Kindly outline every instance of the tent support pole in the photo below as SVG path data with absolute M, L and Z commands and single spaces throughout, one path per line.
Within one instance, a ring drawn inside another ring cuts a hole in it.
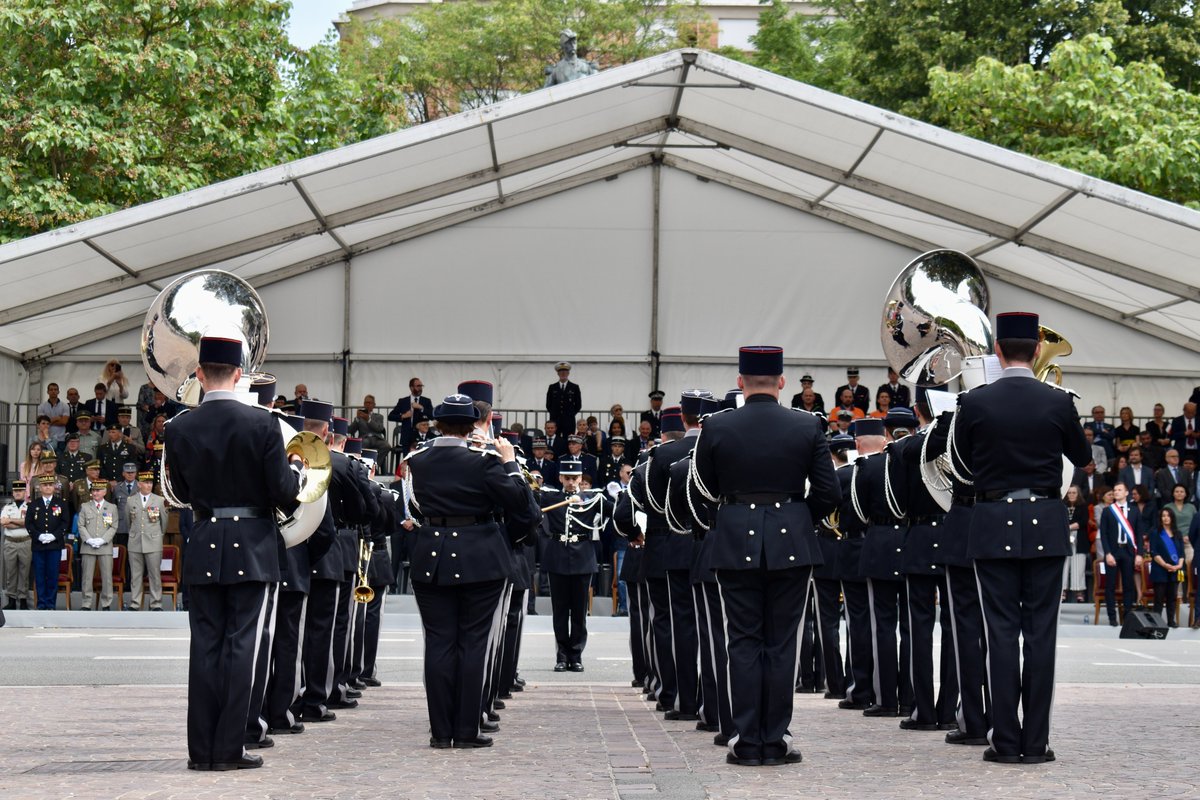
M 658 330 L 660 285 L 660 228 L 662 155 L 655 154 L 652 163 L 652 190 L 653 194 L 652 209 L 652 269 L 650 339 L 651 390 L 657 390 L 659 386 L 660 359 Z
M 344 407 L 349 405 L 350 334 L 351 282 L 351 259 L 347 258 L 344 263 L 343 317 L 343 334 L 341 360 L 342 369 L 341 384 L 341 405 Z

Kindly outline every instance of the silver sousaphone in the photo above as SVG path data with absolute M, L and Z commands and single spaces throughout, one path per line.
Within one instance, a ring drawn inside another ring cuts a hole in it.
M 246 391 L 252 379 L 266 359 L 269 331 L 265 308 L 255 289 L 236 275 L 223 271 L 210 269 L 193 272 L 176 279 L 159 293 L 147 312 L 141 336 L 142 362 L 152 383 L 166 395 L 191 408 L 200 403 L 200 387 L 195 375 L 199 364 L 199 342 L 203 336 L 219 336 L 241 340 L 243 347 L 243 377 L 238 398 L 254 406 Z M 323 519 L 328 499 L 325 495 L 332 475 L 328 448 L 313 433 L 296 433 L 280 417 L 279 424 L 286 452 L 299 455 L 306 465 L 297 499 L 301 505 L 289 515 L 277 509 L 277 518 L 284 541 L 290 548 L 310 537 Z M 175 507 L 188 507 L 173 492 L 164 448 L 160 481 L 165 499 Z

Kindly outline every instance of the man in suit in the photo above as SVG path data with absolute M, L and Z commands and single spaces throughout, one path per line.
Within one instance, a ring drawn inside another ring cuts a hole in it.
M 1105 476 L 1096 469 L 1095 461 L 1090 461 L 1084 467 L 1075 469 L 1071 483 L 1079 488 L 1081 496 L 1090 502 L 1094 499 L 1096 490 L 1109 488 Z
M 1106 574 L 1105 599 L 1110 627 L 1118 627 L 1118 621 L 1115 602 L 1115 592 L 1118 576 L 1122 590 L 1122 615 L 1128 614 L 1138 596 L 1134 579 L 1135 571 L 1141 570 L 1142 560 L 1140 538 L 1136 532 L 1139 522 L 1137 505 L 1129 502 L 1127 485 L 1122 481 L 1117 481 L 1113 487 L 1113 504 L 1104 510 L 1100 519 L 1100 535 L 1103 541 Z
M 401 441 L 407 443 L 411 441 L 411 436 L 417 421 L 414 417 L 418 415 L 428 418 L 432 415 L 432 404 L 423 398 L 423 381 L 416 377 L 411 377 L 409 383 L 409 396 L 399 398 L 395 406 L 388 415 L 388 420 L 399 424 L 401 432 Z
M 1162 504 L 1173 501 L 1174 485 L 1181 484 L 1187 487 L 1189 499 L 1191 499 L 1194 483 L 1192 471 L 1185 467 L 1180 465 L 1180 456 L 1178 450 L 1172 448 L 1167 450 L 1164 457 L 1165 465 L 1156 472 L 1154 485 L 1155 495 Z
M 26 513 L 26 529 L 31 537 L 32 569 L 37 597 L 37 609 L 42 610 L 55 610 L 57 603 L 57 583 L 62 550 L 66 547 L 66 538 L 71 526 L 71 514 L 66 502 L 55 496 L 57 477 L 53 474 L 46 474 L 36 478 L 41 497 L 30 501 Z
M 993 712 L 990 745 L 983 760 L 1004 763 L 1041 763 L 1055 759 L 1049 743 L 1057 627 L 1065 558 L 1071 553 L 1066 506 L 1061 501 L 1062 456 L 1081 468 L 1092 458 L 1070 393 L 1036 379 L 1030 366 L 1040 350 L 1037 314 L 1011 313 L 997 316 L 995 349 L 1004 372 L 998 380 L 960 395 L 951 435 L 959 460 L 972 476 L 977 500 L 970 524 L 968 553 L 974 560 L 987 639 L 989 682 Z
M 1106 409 L 1098 404 L 1091 409 L 1092 419 L 1085 424 L 1085 428 L 1092 431 L 1094 436 L 1094 443 L 1104 448 L 1107 458 L 1111 460 L 1116 456 L 1113 439 L 1114 433 L 1113 426 L 1105 421 Z
M 887 392 L 891 398 L 890 408 L 895 408 L 900 407 L 907 408 L 911 408 L 911 397 L 909 388 L 900 382 L 899 375 L 890 365 L 887 371 L 888 377 L 888 382 L 881 385 L 876 392 Z
M 550 419 L 556 421 L 559 434 L 568 435 L 576 429 L 575 418 L 582 408 L 581 391 L 579 386 L 568 379 L 571 371 L 571 363 L 563 361 L 555 365 L 558 381 L 547 386 L 546 409 Z
M 128 549 L 128 561 L 130 569 L 130 601 L 124 610 L 139 610 L 142 604 L 143 592 L 143 577 L 147 578 L 150 592 L 149 607 L 152 611 L 162 611 L 161 565 L 163 550 L 163 538 L 166 532 L 167 512 L 163 498 L 153 493 L 154 473 L 146 471 L 138 474 L 138 493 L 126 500 L 124 510 L 129 534 Z
M 778 400 L 784 384 L 782 348 L 758 346 L 740 349 L 738 384 L 746 397 L 743 407 L 708 416 L 695 448 L 690 479 L 693 489 L 710 502 L 722 502 L 712 530 L 711 566 L 715 568 L 726 615 L 732 715 L 737 734 L 729 739 L 728 762 L 744 765 L 776 765 L 801 761 L 800 755 L 792 746 L 788 725 L 792 717 L 798 631 L 802 627 L 812 566 L 821 560 L 814 534 L 814 520 L 823 517 L 840 502 L 841 493 L 820 419 L 780 407 Z
M 1189 456 L 1196 460 L 1200 461 L 1200 423 L 1197 422 L 1196 415 L 1197 403 L 1189 402 L 1184 405 L 1182 415 L 1172 421 L 1170 432 L 1173 447 L 1179 452 L 1181 460 L 1186 460 Z
M 117 424 L 117 417 L 118 407 L 117 403 L 107 399 L 107 390 L 104 383 L 97 383 L 94 387 L 94 399 L 87 401 L 85 406 L 92 418 L 92 428 L 98 432 L 102 432 L 108 428 Z
M 1134 446 L 1128 451 L 1128 464 L 1120 470 L 1118 479 L 1131 489 L 1135 486 L 1141 486 L 1149 490 L 1153 488 L 1155 477 L 1153 471 L 1143 463 L 1143 455 L 1140 447 Z
M 659 435 L 661 431 L 661 417 L 663 400 L 665 396 L 663 391 L 657 389 L 650 392 L 648 396 L 650 403 L 650 409 L 641 413 L 639 423 L 646 422 L 650 424 L 650 439 L 656 439 Z
M 843 391 L 847 389 L 851 391 L 853 400 L 852 405 L 861 410 L 864 415 L 870 412 L 870 394 L 867 387 L 859 383 L 859 368 L 850 366 L 846 371 L 847 377 L 847 384 L 840 386 L 835 393 L 835 398 L 841 398 Z
M 792 408 L 803 408 L 808 411 L 821 413 L 825 412 L 824 400 L 820 393 L 816 393 L 813 389 L 813 377 L 809 374 L 805 374 L 800 378 L 801 390 L 793 395 L 790 404 Z M 811 391 L 812 394 L 808 405 L 806 405 L 805 394 L 806 391 Z
M 78 527 L 81 546 L 81 577 L 82 609 L 91 610 L 94 604 L 94 573 L 99 568 L 102 583 L 99 608 L 106 611 L 110 609 L 113 597 L 113 544 L 119 512 L 117 506 L 104 499 L 108 489 L 107 481 L 98 481 L 91 486 L 91 499 L 79 511 Z
M 206 394 L 199 407 L 173 421 L 167 433 L 166 457 L 176 495 L 196 511 L 183 572 L 188 588 L 191 635 L 188 696 L 188 729 L 189 769 L 228 770 L 262 766 L 262 758 L 245 753 L 244 742 L 256 648 L 262 639 L 269 583 L 279 581 L 278 535 L 273 508 L 294 509 L 300 474 L 299 456 L 290 468 L 277 421 L 267 413 L 237 401 L 233 390 L 241 376 L 242 344 L 236 340 L 207 337 L 200 339 L 197 377 Z

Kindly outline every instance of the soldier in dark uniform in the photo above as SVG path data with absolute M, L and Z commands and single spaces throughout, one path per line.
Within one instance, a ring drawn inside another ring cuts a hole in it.
M 814 382 L 813 377 L 809 374 L 805 374 L 800 378 L 801 390 L 793 395 L 790 405 L 794 408 L 801 408 L 803 401 L 803 392 L 812 388 Z M 822 394 L 814 392 L 814 406 L 812 411 L 822 413 L 826 411 Z
M 513 691 L 523 691 L 525 683 L 519 676 L 517 671 L 524 620 L 532 586 L 532 576 L 536 568 L 535 558 L 536 548 L 534 541 L 523 539 L 515 542 L 511 537 L 512 550 L 511 595 L 505 623 L 501 665 L 497 681 L 499 692 L 495 698 L 501 702 L 511 699 Z M 515 447 L 519 462 L 521 459 L 520 436 L 512 431 L 503 431 L 501 435 Z M 537 495 L 531 492 L 531 497 L 537 502 Z
M 874 677 L 874 638 L 871 626 L 870 602 L 866 579 L 861 570 L 862 553 L 868 524 L 856 513 L 853 486 L 857 460 L 854 464 L 848 463 L 838 468 L 836 473 L 842 493 L 842 500 L 838 510 L 839 526 L 846 535 L 839 550 L 841 583 L 845 606 L 849 668 L 845 699 L 839 701 L 839 708 L 862 711 L 876 704 Z M 850 438 L 859 459 L 881 454 L 884 441 L 883 437 L 874 432 L 878 427 L 869 426 L 864 436 L 862 430 L 856 430 L 859 436 L 851 437 L 847 434 L 835 434 L 830 442 L 838 441 L 839 450 L 846 448 L 845 439 Z
M 661 432 L 661 425 L 662 405 L 665 395 L 663 391 L 657 389 L 650 392 L 648 396 L 650 401 L 650 409 L 641 413 L 639 422 L 648 422 L 651 426 L 651 430 L 650 439 L 657 439 Z
M 541 477 L 541 484 L 549 488 L 560 489 L 558 464 L 548 457 L 548 447 L 545 438 L 533 438 L 532 445 L 532 457 L 526 462 L 526 468 L 532 473 L 538 473 Z
M 606 524 L 612 513 L 610 501 L 603 492 L 580 493 L 579 489 L 583 468 L 580 461 L 568 457 L 559 464 L 559 473 L 563 486 L 561 496 L 555 492 L 543 492 L 543 502 L 552 505 L 562 500 L 575 500 L 579 501 L 545 512 L 541 533 L 545 537 L 542 564 L 549 575 L 557 656 L 554 671 L 583 672 L 582 654 L 587 642 L 586 618 L 588 611 L 588 592 L 593 575 L 597 572 L 597 563 L 592 543 L 594 537 Z
M 1000 314 L 995 325 L 996 352 L 1004 369 L 1001 379 L 961 395 L 951 435 L 955 450 L 973 477 L 977 500 L 970 527 L 969 555 L 974 558 L 987 639 L 989 684 L 993 711 L 990 746 L 984 753 L 985 761 L 1039 763 L 1055 759 L 1049 744 L 1050 713 L 1053 700 L 1056 637 L 1064 560 L 1071 553 L 1066 506 L 1061 502 L 1062 455 L 1081 468 L 1092 459 L 1071 394 L 1036 380 L 1030 367 L 1040 349 L 1038 319 L 1036 314 Z
M 849 523 L 839 516 L 829 515 L 817 523 L 816 532 L 823 563 L 813 568 L 813 591 L 816 612 L 815 629 L 819 642 L 826 687 L 824 698 L 842 700 L 846 698 L 846 680 L 840 650 L 840 602 L 844 544 L 846 533 L 842 526 Z M 845 454 L 855 443 L 849 435 L 830 439 L 830 449 L 835 471 L 848 467 Z
M 432 445 L 408 456 L 408 494 L 414 515 L 421 521 L 412 553 L 412 578 L 425 636 L 425 678 L 432 747 L 487 747 L 493 740 L 480 734 L 485 663 L 492 620 L 512 564 L 506 531 L 494 521 L 497 509 L 506 515 L 509 536 L 515 535 L 518 523 L 530 529 L 539 521 L 530 510 L 535 506 L 522 477 L 510 442 L 498 440 L 492 452 L 470 447 L 468 439 L 480 414 L 468 396 L 450 395 L 433 412 L 442 434 Z
M 912 408 L 910 389 L 900 381 L 898 373 L 893 368 L 888 367 L 888 382 L 878 387 L 877 392 L 887 392 L 891 399 L 890 408 Z
M 615 435 L 609 438 L 609 452 L 602 455 L 599 460 L 596 486 L 603 487 L 620 479 L 620 469 L 622 465 L 628 463 L 625 454 L 627 441 L 625 437 L 619 435 Z
M 294 509 L 301 467 L 289 465 L 277 422 L 266 411 L 237 402 L 232 390 L 241 376 L 242 345 L 239 341 L 208 337 L 200 340 L 198 378 L 206 394 L 197 409 L 172 419 L 166 438 L 166 457 L 175 495 L 194 509 L 195 518 L 184 563 L 184 581 L 188 584 L 191 637 L 188 697 L 189 769 L 224 770 L 262 766 L 262 758 L 246 753 L 244 747 L 255 652 L 263 634 L 270 583 L 279 581 L 278 535 L 273 508 Z
M 896 498 L 901 485 L 899 470 L 894 465 L 889 443 L 880 454 L 860 457 L 856 462 L 853 489 L 856 514 L 867 527 L 860 563 L 860 572 L 867 580 L 874 645 L 874 689 L 876 704 L 862 711 L 866 717 L 894 717 L 911 713 L 911 685 L 906 667 L 909 659 L 908 617 L 899 611 L 906 606 L 904 578 L 900 568 L 907 519 Z M 868 417 L 854 422 L 856 440 L 871 437 L 888 439 L 886 422 Z
M 376 512 L 368 525 L 364 526 L 364 541 L 368 542 L 369 558 L 365 566 L 367 585 L 373 591 L 372 599 L 361 604 L 360 617 L 354 632 L 349 680 L 351 688 L 361 692 L 369 685 L 379 685 L 379 681 L 375 679 L 377 651 L 381 628 L 381 611 L 387 589 L 395 580 L 387 550 L 387 542 L 397 525 L 395 521 L 395 505 L 393 496 L 374 480 L 377 463 L 378 451 L 364 448 L 362 462 L 370 478 L 369 488 L 376 500 Z
M 26 528 L 31 538 L 32 564 L 31 572 L 33 576 L 38 610 L 54 610 L 57 605 L 57 589 L 61 551 L 66 545 L 71 526 L 71 511 L 64 499 L 54 494 L 58 484 L 57 476 L 52 473 L 41 475 L 36 479 L 40 495 L 29 502 L 26 512 Z
M 648 602 L 644 576 L 644 533 L 638 526 L 636 518 L 637 511 L 627 485 L 617 497 L 613 516 L 614 530 L 628 543 L 618 571 L 618 580 L 626 583 L 630 631 L 631 664 L 633 676 L 631 685 L 648 693 L 653 683 L 651 672 L 651 657 L 647 643 L 648 631 Z
M 334 631 L 335 687 L 329 706 L 333 708 L 356 708 L 362 691 L 351 686 L 352 658 L 356 630 L 365 623 L 365 606 L 354 599 L 354 588 L 358 581 L 361 542 L 365 532 L 378 511 L 378 502 L 371 488 L 371 482 L 362 458 L 362 440 L 356 437 L 347 437 L 344 441 L 342 455 L 349 458 L 348 468 L 352 483 L 363 505 L 362 515 L 354 519 L 343 519 L 338 541 L 343 553 L 342 601 L 337 610 Z
M 814 534 L 814 520 L 834 509 L 841 497 L 821 423 L 816 416 L 782 408 L 777 401 L 784 385 L 782 348 L 774 347 L 743 347 L 739 354 L 739 387 L 746 397 L 743 407 L 708 417 L 695 448 L 690 481 L 706 500 L 721 504 L 709 536 L 714 537 L 710 563 L 716 570 L 726 618 L 733 723 L 736 733 L 729 741 L 728 762 L 746 765 L 772 765 L 798 762 L 802 757 L 792 746 L 788 725 L 792 715 L 797 636 L 806 608 L 811 566 L 821 560 Z
M 106 430 L 106 440 L 100 447 L 97 456 L 101 464 L 100 477 L 112 483 L 120 480 L 123 465 L 127 462 L 134 460 L 137 454 L 135 450 L 123 440 L 121 429 L 114 425 Z
M 575 420 L 582 408 L 581 391 L 579 386 L 568 379 L 571 369 L 571 363 L 563 361 L 556 364 L 555 368 L 558 375 L 558 381 L 548 386 L 546 398 L 546 409 L 550 419 L 556 422 L 559 435 L 568 435 L 576 429 Z
M 72 446 L 72 442 L 78 443 L 79 437 L 77 433 L 68 433 L 65 438 L 66 448 L 58 461 L 57 470 L 58 474 L 62 475 L 65 482 L 68 486 L 85 477 L 85 466 L 91 459 L 91 455 L 80 450 L 78 444 Z
M 850 366 L 846 371 L 847 377 L 847 384 L 840 386 L 834 394 L 835 402 L 839 401 L 844 390 L 850 389 L 853 397 L 853 405 L 866 414 L 870 412 L 870 393 L 868 388 L 859 382 L 859 368 Z

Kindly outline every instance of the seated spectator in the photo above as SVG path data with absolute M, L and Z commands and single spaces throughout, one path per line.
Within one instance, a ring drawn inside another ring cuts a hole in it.
M 910 392 L 909 388 L 902 383 L 897 372 L 889 366 L 887 370 L 888 382 L 880 386 L 878 391 L 887 391 L 890 395 L 891 403 L 891 407 L 911 408 Z
M 1171 421 L 1165 418 L 1165 407 L 1160 403 L 1156 403 L 1153 408 L 1153 417 L 1145 424 L 1145 430 L 1149 432 L 1154 443 L 1164 448 L 1169 447 L 1171 443 L 1170 432 Z
M 153 416 L 151 412 L 155 402 L 155 395 L 156 389 L 151 381 L 147 380 L 145 384 L 139 387 L 136 404 L 138 424 L 144 442 L 148 440 L 150 429 L 153 422 Z
M 1172 508 L 1164 508 L 1161 512 L 1157 529 L 1151 537 L 1149 551 L 1151 555 L 1150 578 L 1154 588 L 1154 614 L 1160 615 L 1165 605 L 1167 623 L 1170 628 L 1177 628 L 1176 613 L 1176 600 L 1185 567 L 1181 539 Z
M 612 425 L 619 422 L 621 429 L 621 435 L 628 437 L 630 431 L 624 415 L 623 406 L 618 403 L 610 406 L 610 417 L 609 436 L 613 435 Z
M 1136 443 L 1140 430 L 1138 426 L 1133 423 L 1133 414 L 1131 408 L 1127 406 L 1121 408 L 1119 412 L 1119 423 L 1112 432 L 1113 447 L 1117 453 L 1128 453 L 1130 448 Z
M 1155 472 L 1165 465 L 1165 449 L 1154 441 L 1149 430 L 1143 428 L 1139 433 L 1137 445 L 1142 450 L 1143 463 Z
M 349 424 L 349 435 L 361 438 L 365 449 L 372 449 L 377 451 L 379 461 L 385 463 L 392 446 L 387 442 L 385 421 L 381 413 L 376 410 L 376 401 L 374 395 L 368 394 L 364 398 L 363 404 Z
M 799 399 L 799 403 L 793 403 L 792 407 L 804 410 L 813 413 L 817 413 L 824 414 L 824 407 L 818 402 L 816 393 L 810 388 L 806 388 L 793 397 L 793 401 Z
M 1162 507 L 1172 509 L 1178 530 L 1190 530 L 1191 523 L 1196 514 L 1196 507 L 1191 503 L 1187 501 L 1188 493 L 1188 487 L 1178 483 L 1173 489 L 1171 502 Z
M 548 418 L 544 426 L 547 449 L 551 457 L 557 459 L 567 452 L 567 435 L 559 431 L 557 421 Z
M 437 436 L 436 432 L 431 429 L 430 418 L 418 410 L 411 418 L 414 422 L 413 429 L 404 442 L 405 453 L 411 452 Z
M 652 427 L 650 421 L 644 420 L 639 423 L 638 434 L 627 449 L 630 453 L 630 456 L 634 458 L 655 443 L 653 438 Z
M 1193 499 L 1190 487 L 1194 486 L 1194 482 L 1191 470 L 1181 465 L 1179 452 L 1173 448 L 1169 448 L 1165 454 L 1165 465 L 1158 470 L 1155 475 L 1155 496 L 1160 502 L 1165 504 L 1171 500 L 1174 487 L 1179 483 L 1189 488 L 1188 501 Z
M 1087 506 L 1083 501 L 1078 487 L 1073 485 L 1068 488 L 1064 502 L 1068 509 L 1069 529 L 1072 548 L 1072 553 L 1066 566 L 1068 574 L 1064 591 L 1064 600 L 1068 598 L 1067 591 L 1074 593 L 1074 602 L 1080 603 L 1085 602 L 1087 567 L 1091 544 Z
M 1096 490 L 1107 487 L 1109 482 L 1103 473 L 1098 470 L 1094 460 L 1084 467 L 1076 470 L 1072 480 L 1072 484 L 1080 487 L 1081 496 L 1094 497 Z
M 1108 469 L 1108 458 L 1106 450 L 1095 442 L 1094 438 L 1095 434 L 1091 428 L 1084 428 L 1085 438 L 1091 448 L 1093 459 L 1097 472 L 1101 474 L 1107 473 Z
M 532 473 L 539 474 L 543 485 L 557 489 L 561 489 L 557 464 L 552 460 L 545 438 L 535 438 L 532 443 L 532 457 L 527 460 L 526 468 Z
M 611 441 L 614 436 L 618 436 L 627 441 L 627 435 L 625 429 L 623 420 L 614 418 L 610 422 L 608 429 L 606 451 L 610 450 L 611 445 Z
M 830 435 L 850 435 L 850 427 L 854 419 L 853 411 L 842 408 L 836 410 L 830 421 Z
M 103 366 L 100 382 L 104 384 L 107 399 L 117 404 L 124 404 L 129 397 L 129 388 L 128 379 L 123 370 L 121 363 L 116 359 L 111 359 Z
M 1095 443 L 1103 447 L 1109 460 L 1113 459 L 1116 455 L 1112 436 L 1113 430 L 1111 425 L 1105 421 L 1105 408 L 1100 405 L 1092 407 L 1092 420 L 1084 424 L 1085 429 L 1091 429 L 1094 435 Z
M 1111 460 L 1109 469 L 1106 478 L 1110 485 L 1115 485 L 1122 473 L 1129 464 L 1127 456 L 1120 455 Z
M 849 388 L 843 388 L 839 393 L 837 399 L 837 405 L 834 410 L 834 415 L 842 411 L 849 411 L 852 415 L 852 419 L 858 419 L 866 416 L 865 412 L 855 404 L 854 392 Z
M 598 467 L 598 463 L 596 457 L 584 452 L 584 438 L 577 435 L 572 435 L 567 438 L 568 446 L 567 457 L 581 461 L 583 471 L 583 475 L 591 476 L 594 483 Z

